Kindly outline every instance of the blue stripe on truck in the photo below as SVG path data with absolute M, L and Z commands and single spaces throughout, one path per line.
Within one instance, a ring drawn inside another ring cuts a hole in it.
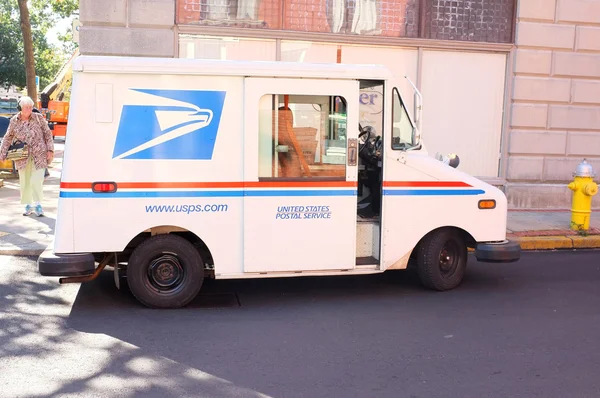
M 434 189 L 405 189 L 403 190 L 384 190 L 383 193 L 384 195 L 395 196 L 466 196 L 486 194 L 484 190 L 476 189 L 440 189 L 442 190 Z

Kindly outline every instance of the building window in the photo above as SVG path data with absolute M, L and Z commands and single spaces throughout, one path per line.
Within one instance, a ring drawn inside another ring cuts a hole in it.
M 177 0 L 177 24 L 194 24 L 208 26 L 213 26 L 253 28 L 281 29 L 281 0 Z
M 302 32 L 331 33 L 349 35 L 398 37 L 423 38 L 445 40 L 509 43 L 513 41 L 513 25 L 516 0 L 177 0 L 177 24 L 268 29 Z
M 283 178 L 290 179 L 307 178 L 322 178 L 345 179 L 346 147 L 346 101 L 340 96 L 315 96 L 278 94 L 279 95 L 265 95 L 259 100 L 259 178 Z
M 502 43 L 510 43 L 512 40 L 513 14 L 516 0 L 479 0 L 475 1 L 467 0 L 425 0 L 424 37 L 432 39 Z

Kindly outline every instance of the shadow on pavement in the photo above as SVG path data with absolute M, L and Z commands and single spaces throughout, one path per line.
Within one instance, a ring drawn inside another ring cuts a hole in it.
M 457 315 L 461 311 L 456 305 L 469 299 L 470 294 L 498 288 L 507 293 L 501 279 L 473 266 L 461 289 L 444 293 L 425 291 L 413 271 L 391 271 L 381 274 L 364 276 L 257 279 L 219 281 L 206 280 L 200 295 L 186 308 L 177 310 L 151 310 L 140 305 L 125 286 L 120 292 L 114 285 L 112 270 L 104 272 L 95 282 L 82 284 L 67 322 L 68 327 L 85 333 L 106 334 L 138 348 L 138 355 L 164 357 L 239 386 L 276 396 L 315 396 L 302 393 L 306 385 L 318 386 L 319 396 L 337 396 L 340 386 L 348 387 L 349 396 L 366 396 L 372 393 L 355 378 L 348 379 L 348 372 L 353 373 L 358 361 L 364 361 L 364 377 L 377 378 L 377 373 L 392 365 L 387 356 L 398 349 L 394 341 L 419 339 L 421 328 L 433 328 L 438 318 L 435 314 L 441 312 L 443 317 Z M 134 358 L 127 356 L 114 359 L 106 372 L 128 378 L 132 374 L 124 365 Z M 413 319 L 416 307 L 425 311 L 418 323 Z M 179 375 L 171 374 L 183 384 L 196 383 Z M 224 396 L 222 391 L 207 391 L 208 396 Z M 159 370 L 164 375 L 174 372 L 175 368 Z M 415 355 L 409 347 L 405 354 Z
M 0 365 L 3 388 L 1 396 L 24 396 L 51 397 L 75 394 L 86 396 L 142 396 L 165 397 L 262 397 L 266 396 L 170 359 L 171 355 L 154 355 L 177 346 L 185 353 L 185 344 L 176 336 L 152 335 L 152 320 L 146 316 L 155 314 L 141 311 L 130 301 L 126 294 L 120 294 L 109 288 L 111 281 L 106 274 L 98 284 L 84 285 L 78 293 L 78 312 L 81 316 L 73 315 L 68 319 L 72 301 L 65 298 L 77 291 L 77 285 L 59 285 L 55 278 L 42 278 L 32 266 L 35 258 L 14 260 L 10 257 L 0 257 L 0 265 L 9 267 L 0 279 Z M 140 327 L 149 328 L 142 333 L 144 344 L 138 347 L 127 341 L 120 341 L 108 336 L 113 334 L 111 330 L 141 331 Z M 100 333 L 106 327 L 107 336 L 84 333 L 71 326 L 79 322 Z M 149 349 L 145 344 L 160 346 L 159 350 Z M 125 325 L 118 325 L 123 319 L 130 319 Z M 119 312 L 119 307 L 126 311 Z M 144 318 L 143 324 L 137 325 Z
M 559 253 L 527 253 L 519 264 L 479 264 L 471 260 L 464 283 L 457 289 L 442 293 L 423 290 L 413 272 L 397 271 L 365 276 L 215 281 L 207 281 L 200 295 L 186 308 L 178 310 L 151 310 L 140 305 L 127 289 L 116 290 L 111 270 L 104 271 L 96 281 L 80 285 L 59 285 L 54 278 L 43 279 L 27 266 L 9 283 L 0 278 L 0 364 L 3 370 L 3 393 L 45 397 L 68 395 L 96 396 L 193 397 L 253 397 L 264 396 L 306 397 L 437 396 L 444 392 L 459 396 L 518 396 L 533 391 L 553 391 L 556 396 L 567 396 L 569 391 L 590 391 L 597 379 L 596 359 L 597 301 L 600 296 L 599 267 L 589 263 L 596 253 L 574 252 L 564 256 Z M 574 364 L 583 361 L 590 374 L 582 374 Z

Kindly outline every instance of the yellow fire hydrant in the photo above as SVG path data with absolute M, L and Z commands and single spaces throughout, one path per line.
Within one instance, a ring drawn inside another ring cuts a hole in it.
M 595 176 L 592 166 L 584 159 L 577 167 L 575 172 L 573 173 L 574 181 L 569 183 L 568 188 L 573 191 L 572 198 L 572 206 L 571 229 L 576 230 L 589 230 L 590 221 L 592 197 L 598 193 L 598 185 L 592 180 Z

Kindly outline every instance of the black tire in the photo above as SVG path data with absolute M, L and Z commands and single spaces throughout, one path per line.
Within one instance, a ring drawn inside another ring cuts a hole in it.
M 137 246 L 131 255 L 127 267 L 127 281 L 132 294 L 143 304 L 152 308 L 179 308 L 184 306 L 196 297 L 201 288 L 204 278 L 204 263 L 199 253 L 190 242 L 179 236 L 168 234 L 163 234 L 150 237 Z
M 427 288 L 439 291 L 444 291 L 452 289 L 458 286 L 462 281 L 466 270 L 467 258 L 467 249 L 465 240 L 459 231 L 448 228 L 436 231 L 425 237 L 419 246 L 417 256 L 417 270 L 422 284 Z

